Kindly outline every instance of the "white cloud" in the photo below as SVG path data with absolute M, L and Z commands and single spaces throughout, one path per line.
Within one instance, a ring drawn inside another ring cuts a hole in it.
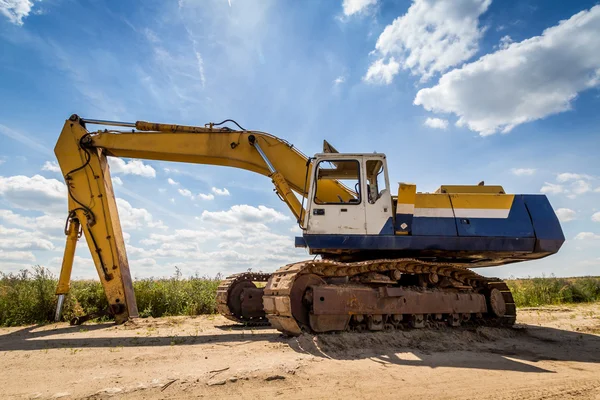
M 43 166 L 42 169 L 42 170 L 46 171 L 55 172 L 61 172 L 60 168 L 57 162 L 55 161 L 46 161 Z
M 571 192 L 575 195 L 586 193 L 590 191 L 591 191 L 591 186 L 587 181 L 581 180 L 576 180 L 578 181 L 574 181 L 571 185 Z
M 367 11 L 370 7 L 376 4 L 378 0 L 343 0 L 343 12 L 345 16 L 350 16 L 359 13 L 363 13 Z
M 157 266 L 157 261 L 154 259 L 149 257 L 145 257 L 147 258 L 143 258 L 130 261 L 130 265 L 135 266 L 152 267 Z
M 10 225 L 32 229 L 36 233 L 52 235 L 62 235 L 64 229 L 65 217 L 56 215 L 46 214 L 36 217 L 29 217 L 14 213 L 13 211 L 4 209 L 5 210 L 0 210 L 0 220 L 1 220 Z
M 378 84 L 389 84 L 392 82 L 393 78 L 399 71 L 400 65 L 392 56 L 386 64 L 383 59 L 376 60 L 369 68 L 363 80 L 369 83 Z
M 587 11 L 583 11 L 553 27 L 547 29 L 539 36 L 515 43 L 443 75 L 436 86 L 420 90 L 415 97 L 414 104 L 421 105 L 428 111 L 456 114 L 459 118 L 457 125 L 467 127 L 483 136 L 493 134 L 499 131 L 506 133 L 518 125 L 571 109 L 571 103 L 581 91 L 597 86 L 600 82 L 600 6 L 596 6 Z
M 36 260 L 35 256 L 29 251 L 5 251 L 0 248 L 0 261 L 20 261 L 35 262 Z
M 170 185 L 176 186 L 180 184 L 179 183 L 170 178 L 168 178 L 167 181 Z
M 152 166 L 144 164 L 143 162 L 139 160 L 133 159 L 128 162 L 120 158 L 110 157 L 109 160 L 110 167 L 112 172 L 117 174 L 121 173 L 126 175 L 130 174 L 144 177 L 153 178 L 156 176 L 156 172 Z
M 367 78 L 371 75 L 377 76 L 376 71 L 381 70 L 383 61 L 389 57 L 392 62 L 395 56 L 402 65 L 402 69 L 410 70 L 413 75 L 421 75 L 421 81 L 426 81 L 436 73 L 440 73 L 465 61 L 475 55 L 478 49 L 478 43 L 484 31 L 478 24 L 479 16 L 485 12 L 492 0 L 441 0 L 437 1 L 423 0 L 414 0 L 412 4 L 405 15 L 399 17 L 386 27 L 377 40 L 375 52 L 379 57 L 370 67 L 365 78 L 366 82 L 371 80 Z M 396 67 L 387 69 L 386 79 L 375 80 L 376 83 L 391 83 L 393 76 L 398 73 L 400 64 L 394 61 Z
M 500 39 L 500 43 L 499 47 L 502 49 L 504 49 L 508 48 L 513 41 L 511 37 L 508 34 Z
M 182 196 L 187 197 L 191 199 L 194 199 L 194 197 L 190 190 L 186 189 L 179 188 L 178 191 Z
M 202 200 L 212 200 L 214 199 L 214 195 L 213 194 L 209 194 L 199 193 L 197 197 L 198 198 Z
M 219 196 L 230 196 L 230 193 L 227 188 L 220 189 L 215 187 L 212 187 L 211 192 Z
M 30 13 L 34 4 L 34 0 L 0 0 L 0 13 L 7 17 L 11 23 L 21 26 L 23 25 L 23 19 L 27 17 Z
M 121 224 L 123 230 L 133 230 L 145 227 L 163 229 L 167 229 L 161 221 L 154 221 L 152 214 L 143 208 L 135 208 L 127 201 L 121 198 L 116 198 L 119 216 Z
M 111 178 L 113 183 L 117 185 L 122 186 L 123 184 L 123 182 L 121 178 L 119 177 L 113 177 Z
M 572 173 L 558 173 L 556 179 L 558 183 L 555 184 L 546 182 L 545 183 L 541 190 L 542 193 L 549 193 L 556 194 L 561 193 L 565 194 L 568 198 L 573 199 L 582 194 L 587 193 L 592 191 L 592 184 L 588 181 L 595 179 L 594 177 L 586 174 Z
M 48 179 L 39 175 L 35 175 L 32 177 L 17 175 L 18 176 L 4 177 L 0 176 L 0 196 L 5 198 L 11 205 L 17 208 L 31 210 L 38 210 L 43 212 L 56 211 L 60 210 L 67 211 L 67 193 L 66 186 L 61 182 L 55 179 Z
M 592 215 L 591 220 L 595 222 L 600 222 L 600 212 L 597 212 Z
M 554 194 L 563 193 L 564 189 L 562 185 L 545 182 L 544 186 L 540 189 L 540 192 L 546 194 Z
M 562 173 L 558 174 L 556 179 L 557 181 L 562 183 L 567 182 L 573 180 L 591 179 L 593 178 L 589 175 L 585 174 L 569 173 Z
M 571 220 L 575 219 L 576 213 L 574 210 L 566 208 L 560 208 L 556 210 L 556 214 L 559 220 L 559 221 L 564 222 L 573 221 Z
M 425 126 L 436 129 L 447 129 L 448 123 L 449 122 L 445 119 L 435 118 L 427 118 L 424 123 Z
M 201 218 L 204 222 L 205 221 L 223 224 L 237 225 L 245 223 L 267 223 L 288 220 L 290 218 L 271 208 L 261 205 L 257 207 L 243 204 L 244 205 L 234 205 L 227 211 L 216 211 L 218 212 L 203 211 Z
M 534 174 L 536 171 L 536 169 L 530 168 L 512 168 L 511 171 L 514 175 L 521 176 L 529 176 L 534 175 Z
M 341 84 L 345 82 L 345 77 L 343 76 L 338 76 L 333 82 L 335 86 L 341 85 Z
M 53 250 L 54 246 L 51 241 L 39 236 L 43 236 L 40 232 L 23 230 L 24 229 L 12 228 L 7 228 L 0 224 L 0 249 L 9 250 Z
M 586 240 L 591 239 L 596 240 L 600 239 L 600 235 L 595 234 L 591 232 L 580 232 L 573 238 L 576 240 Z

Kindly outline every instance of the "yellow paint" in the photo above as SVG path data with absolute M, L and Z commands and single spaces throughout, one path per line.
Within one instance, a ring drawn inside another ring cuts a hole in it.
M 70 222 L 66 232 L 67 236 L 62 265 L 57 287 L 56 295 L 67 294 L 70 288 L 70 280 L 74 258 L 80 227 L 79 221 L 76 219 L 70 219 Z
M 244 169 L 267 176 L 272 175 L 257 151 L 248 141 L 248 136 L 253 135 L 276 171 L 282 174 L 290 188 L 297 193 L 306 195 L 304 189 L 308 190 L 312 163 L 309 167 L 309 174 L 305 185 L 307 157 L 292 147 L 292 145 L 281 139 L 265 133 L 252 131 L 223 131 L 207 128 L 137 122 L 138 129 L 155 129 L 151 132 L 139 133 L 100 133 L 92 137 L 92 146 L 105 149 L 109 156 L 226 166 Z M 349 190 L 335 180 L 327 180 L 319 184 L 317 198 L 323 202 L 339 202 L 338 195 L 348 202 L 352 197 Z
M 483 186 L 473 185 L 442 185 L 435 193 L 461 194 L 469 193 L 478 194 L 505 194 L 503 187 L 498 185 L 487 185 Z
M 300 202 L 297 198 L 293 193 L 291 189 L 287 183 L 283 175 L 279 172 L 276 172 L 271 175 L 272 181 L 275 186 L 276 190 L 279 195 L 284 201 L 288 206 L 298 221 L 302 222 L 304 218 L 304 211 Z
M 449 195 L 445 194 L 426 194 L 420 193 L 416 195 L 415 208 L 452 208 L 452 205 L 450 201 Z
M 450 197 L 454 209 L 511 209 L 514 198 L 514 195 L 496 194 L 451 194 Z
M 115 317 L 116 322 L 124 322 L 129 317 L 137 317 L 137 307 L 132 285 L 122 232 L 115 200 L 105 151 L 96 148 L 84 149 L 79 146 L 83 137 L 88 137 L 88 132 L 76 121 L 67 120 L 55 148 L 56 155 L 70 193 L 68 204 L 69 210 L 80 222 L 101 282 L 105 290 L 109 305 L 117 310 Z
M 415 204 L 416 188 L 416 184 L 400 183 L 399 185 L 397 202 L 400 204 Z

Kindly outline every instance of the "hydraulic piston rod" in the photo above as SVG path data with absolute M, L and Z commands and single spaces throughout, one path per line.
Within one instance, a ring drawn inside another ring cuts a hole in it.
M 60 321 L 65 297 L 70 288 L 70 281 L 76 246 L 80 233 L 80 225 L 79 220 L 75 218 L 72 218 L 68 221 L 70 222 L 65 230 L 67 237 L 63 260 L 57 288 L 56 290 L 57 300 L 57 305 L 55 315 L 55 321 Z

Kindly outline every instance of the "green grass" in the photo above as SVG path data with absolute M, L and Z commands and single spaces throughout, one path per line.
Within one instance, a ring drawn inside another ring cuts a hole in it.
M 167 279 L 145 279 L 133 281 L 140 317 L 212 314 L 216 313 L 216 290 L 220 280 L 220 275 L 214 278 L 197 276 L 184 279 L 176 268 L 175 276 Z M 0 272 L 0 326 L 14 326 L 37 323 L 52 322 L 56 303 L 55 291 L 57 280 L 48 270 L 38 266 L 15 274 L 5 274 Z M 600 277 L 561 278 L 552 277 L 507 280 L 518 307 L 549 305 L 600 301 Z M 63 320 L 67 321 L 74 317 L 106 309 L 107 304 L 102 287 L 98 281 L 90 280 L 76 280 L 71 283 L 71 290 L 66 299 L 63 312 Z
M 600 277 L 559 278 L 553 276 L 537 278 L 507 280 L 508 285 L 512 291 L 515 302 L 518 307 L 526 307 L 548 305 L 591 302 L 600 301 Z
M 221 279 L 220 275 L 215 278 L 196 276 L 183 280 L 178 270 L 172 278 L 164 279 L 144 279 L 133 281 L 140 316 L 147 317 L 211 314 L 216 313 L 216 289 Z M 47 323 L 53 321 L 56 304 L 56 291 L 57 279 L 47 269 L 38 266 L 30 270 L 24 270 L 16 274 L 5 274 L 0 271 L 0 326 L 14 326 L 37 323 Z M 65 300 L 62 319 L 67 321 L 74 317 L 106 309 L 107 303 L 100 281 L 88 280 L 76 280 L 71 282 L 71 289 Z

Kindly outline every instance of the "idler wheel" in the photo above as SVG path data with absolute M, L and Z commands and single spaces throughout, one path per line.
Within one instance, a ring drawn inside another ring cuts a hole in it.
M 309 303 L 310 298 L 305 297 L 306 290 L 311 286 L 316 286 L 325 284 L 324 280 L 318 276 L 313 274 L 305 274 L 298 277 L 293 284 L 290 295 L 291 310 L 293 316 L 300 325 L 310 326 L 309 314 L 311 307 Z
M 242 312 L 242 304 L 241 294 L 245 288 L 256 288 L 255 284 L 248 280 L 242 280 L 237 282 L 230 288 L 230 292 L 227 300 L 228 306 L 231 311 L 235 316 L 239 318 L 243 317 Z
M 494 288 L 490 290 L 489 299 L 489 305 L 491 313 L 498 317 L 503 317 L 506 313 L 506 304 L 503 295 L 498 289 Z

